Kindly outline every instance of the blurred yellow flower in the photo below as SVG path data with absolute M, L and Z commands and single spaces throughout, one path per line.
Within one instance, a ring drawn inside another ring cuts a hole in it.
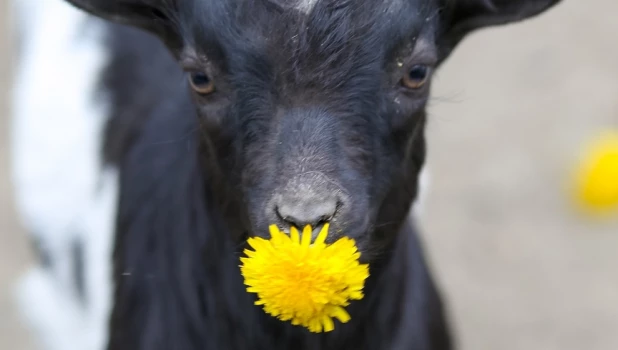
M 607 131 L 592 143 L 586 153 L 582 162 L 577 170 L 576 177 L 575 193 L 577 201 L 587 210 L 597 213 L 603 213 L 612 212 L 618 208 L 618 131 Z
M 290 237 L 282 232 L 274 225 L 270 226 L 271 239 L 267 240 L 259 237 L 249 238 L 248 243 L 254 250 L 245 249 L 246 257 L 241 258 L 241 270 L 248 292 L 257 294 L 256 305 L 262 305 L 266 313 L 293 324 L 306 327 L 312 332 L 328 332 L 334 329 L 333 317 L 344 323 L 350 321 L 350 316 L 344 308 L 349 305 L 350 300 L 362 300 L 364 284 L 369 275 L 368 265 L 359 263 L 360 254 L 356 248 L 354 240 L 344 237 L 330 245 L 324 243 L 329 230 L 326 223 L 313 243 L 311 243 L 312 230 L 310 226 L 304 228 L 301 236 L 295 227 L 291 228 Z

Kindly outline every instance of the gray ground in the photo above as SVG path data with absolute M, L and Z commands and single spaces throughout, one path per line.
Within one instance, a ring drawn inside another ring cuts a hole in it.
M 433 185 L 423 226 L 430 259 L 449 302 L 463 350 L 618 350 L 618 222 L 592 222 L 578 216 L 565 196 L 565 181 L 581 143 L 599 128 L 618 124 L 618 2 L 612 0 L 568 1 L 547 15 L 521 25 L 478 33 L 465 42 L 439 74 L 431 107 L 430 152 Z M 7 39 L 4 30 L 0 38 L 0 174 L 0 349 L 30 350 L 27 333 L 20 327 L 9 298 L 9 285 L 27 265 L 30 257 L 24 237 L 15 223 L 6 168 L 8 159 L 6 142 L 8 121 L 6 109 L 9 70 L 6 63 Z M 6 0 L 0 0 L 0 8 L 6 7 Z

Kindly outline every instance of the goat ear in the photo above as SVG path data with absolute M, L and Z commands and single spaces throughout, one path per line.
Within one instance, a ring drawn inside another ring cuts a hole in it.
M 95 16 L 117 23 L 129 25 L 141 28 L 163 37 L 167 42 L 175 31 L 172 26 L 174 13 L 176 6 L 176 0 L 66 0 L 71 4 Z
M 442 0 L 442 22 L 443 29 L 441 38 L 443 49 L 446 50 L 445 56 L 470 32 L 484 27 L 491 26 L 500 25 L 523 20 L 532 17 L 541 13 L 560 2 L 562 0 Z

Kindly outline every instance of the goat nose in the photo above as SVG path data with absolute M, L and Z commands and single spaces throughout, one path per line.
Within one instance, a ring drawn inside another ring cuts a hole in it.
M 298 228 L 302 228 L 308 225 L 315 227 L 322 223 L 331 220 L 337 210 L 337 206 L 338 202 L 336 198 L 317 198 L 307 198 L 300 200 L 296 198 L 293 200 L 288 200 L 284 199 L 280 200 L 276 207 L 277 215 L 288 224 L 295 226 Z

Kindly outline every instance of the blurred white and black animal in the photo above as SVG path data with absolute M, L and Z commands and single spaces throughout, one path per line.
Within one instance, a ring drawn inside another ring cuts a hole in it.
M 550 8 L 556 0 L 71 0 L 13 0 L 18 43 L 12 136 L 14 180 L 18 207 L 40 261 L 21 281 L 18 293 L 25 316 L 35 329 L 45 350 L 272 350 L 298 348 L 308 350 L 448 350 L 454 347 L 442 302 L 424 258 L 410 210 L 416 200 L 425 157 L 426 105 L 433 73 L 467 34 L 482 27 L 523 20 Z M 319 226 L 327 220 L 332 223 L 330 242 L 345 234 L 357 240 L 363 260 L 372 264 L 365 299 L 350 305 L 351 321 L 326 334 L 315 334 L 267 316 L 244 290 L 237 262 L 248 236 L 266 236 L 269 223 Z

